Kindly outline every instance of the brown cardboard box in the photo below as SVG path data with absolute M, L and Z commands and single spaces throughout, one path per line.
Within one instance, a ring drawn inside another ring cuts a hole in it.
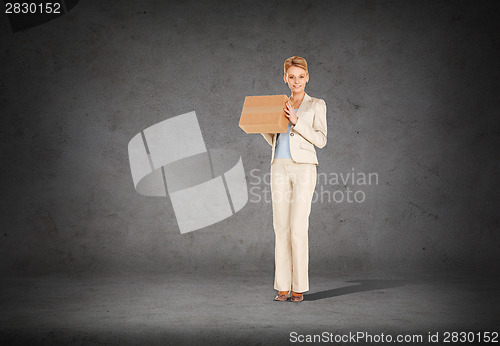
M 247 96 L 245 99 L 240 119 L 239 126 L 247 133 L 283 133 L 287 132 L 289 119 L 286 117 L 284 109 L 286 103 L 290 99 L 285 95 L 271 95 L 267 96 Z

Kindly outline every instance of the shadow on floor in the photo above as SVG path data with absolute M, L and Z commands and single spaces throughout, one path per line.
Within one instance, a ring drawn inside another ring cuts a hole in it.
M 344 295 L 368 291 L 398 287 L 405 285 L 408 281 L 400 280 L 357 280 L 353 281 L 345 281 L 348 283 L 359 283 L 359 285 L 350 286 L 337 288 L 319 292 L 308 294 L 304 294 L 304 301 L 312 301 Z

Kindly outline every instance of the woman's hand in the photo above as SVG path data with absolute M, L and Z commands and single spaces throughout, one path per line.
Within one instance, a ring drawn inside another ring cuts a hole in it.
M 288 102 L 286 103 L 286 107 L 284 110 L 286 115 L 293 125 L 295 125 L 298 119 L 298 118 L 295 113 L 295 111 L 291 104 Z

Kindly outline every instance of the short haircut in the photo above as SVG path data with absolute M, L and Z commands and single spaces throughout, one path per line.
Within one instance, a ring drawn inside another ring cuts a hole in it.
M 301 68 L 305 70 L 307 75 L 308 69 L 306 60 L 304 58 L 297 56 L 293 56 L 285 60 L 284 65 L 284 74 L 286 75 L 288 69 L 292 66 L 296 66 Z

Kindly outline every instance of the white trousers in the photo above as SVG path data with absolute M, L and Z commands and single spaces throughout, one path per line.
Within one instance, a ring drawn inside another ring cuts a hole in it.
M 275 270 L 274 289 L 281 291 L 305 292 L 309 290 L 308 266 L 309 262 L 308 241 L 308 230 L 312 199 L 316 185 L 317 173 L 316 165 L 307 163 L 296 163 L 291 159 L 285 159 L 275 158 L 271 166 L 271 185 L 273 216 L 273 225 L 275 233 Z

